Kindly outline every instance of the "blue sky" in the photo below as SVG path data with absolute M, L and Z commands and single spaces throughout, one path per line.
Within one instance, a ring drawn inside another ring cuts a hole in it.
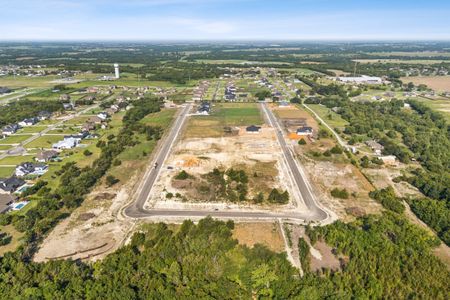
M 425 1 L 411 0 L 295 0 L 277 1 L 259 0 L 75 0 L 0 0 L 0 40 L 380 40 L 450 40 L 450 0 L 429 0 Z

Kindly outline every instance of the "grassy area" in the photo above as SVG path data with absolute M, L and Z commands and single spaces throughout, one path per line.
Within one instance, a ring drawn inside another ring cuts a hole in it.
M 224 135 L 224 126 L 240 126 L 259 125 L 264 123 L 260 112 L 256 103 L 221 103 L 213 106 L 211 115 L 207 116 L 194 116 L 189 119 L 187 129 L 185 133 L 186 137 L 219 137 Z
M 3 151 L 8 150 L 12 147 L 9 145 L 0 145 L 0 151 Z M 0 142 L 1 144 L 1 139 Z
M 12 135 L 0 140 L 0 144 L 17 144 L 22 142 L 26 140 L 32 136 L 33 135 Z
M 15 169 L 14 167 L 4 167 L 0 166 L 0 178 L 5 178 L 10 177 L 13 173 Z
M 308 106 L 318 114 L 330 127 L 343 129 L 348 123 L 346 120 L 342 119 L 342 117 L 338 114 L 334 112 L 330 109 L 324 106 L 317 104 L 308 104 Z
M 46 129 L 48 127 L 46 126 L 42 126 L 38 125 L 40 126 L 35 126 L 25 127 L 19 130 L 17 133 L 38 133 Z
M 169 125 L 173 118 L 177 110 L 175 109 L 166 109 L 157 113 L 151 114 L 144 118 L 141 122 L 145 123 L 147 125 L 158 126 L 165 127 Z
M 80 132 L 80 130 L 79 128 L 69 127 L 61 127 L 56 129 L 55 129 L 48 132 L 48 134 L 75 134 Z
M 8 156 L 0 160 L 0 165 L 17 165 L 23 162 L 32 161 L 33 161 L 33 156 L 31 155 L 28 155 L 24 156 Z
M 53 144 L 63 139 L 63 137 L 61 136 L 44 135 L 25 145 L 26 148 L 51 148 L 52 144 Z
M 24 233 L 22 233 L 16 230 L 13 225 L 9 225 L 5 226 L 0 226 L 0 232 L 3 232 L 9 234 L 12 238 L 11 242 L 9 244 L 2 246 L 0 246 L 0 256 L 4 255 L 6 252 L 10 252 L 15 250 L 20 244 L 20 239 L 23 237 Z
M 77 117 L 71 119 L 64 123 L 67 125 L 82 125 L 91 117 L 89 116 L 79 116 Z
M 421 102 L 432 109 L 442 113 L 448 122 L 450 122 L 450 99 L 448 100 L 431 100 L 423 98 L 418 97 L 417 100 Z

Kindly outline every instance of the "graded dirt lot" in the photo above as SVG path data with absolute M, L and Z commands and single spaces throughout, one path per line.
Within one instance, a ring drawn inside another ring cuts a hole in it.
M 402 77 L 401 80 L 405 83 L 413 82 L 415 85 L 424 84 L 433 89 L 437 91 L 450 91 L 450 76 L 418 76 L 416 77 Z
M 271 250 L 279 253 L 285 251 L 285 247 L 284 242 L 282 235 L 280 231 L 280 227 L 278 223 L 236 223 L 233 232 L 233 238 L 237 239 L 239 243 L 247 246 L 252 247 L 256 244 L 261 244 L 267 247 Z
M 273 187 L 283 191 L 287 190 L 291 196 L 292 185 L 285 167 L 282 162 L 282 153 L 276 140 L 273 129 L 264 124 L 260 133 L 247 133 L 244 127 L 239 127 L 239 132 L 234 136 L 211 138 L 186 138 L 179 141 L 163 167 L 155 185 L 149 202 L 149 206 L 158 205 L 157 207 L 177 207 L 194 203 L 198 204 L 207 202 L 224 203 L 221 198 L 209 188 L 211 184 L 205 179 L 207 174 L 211 172 L 216 168 L 220 170 L 244 170 L 248 177 L 248 187 L 247 200 L 253 199 L 260 191 L 267 197 Z M 190 178 L 180 180 L 175 177 L 182 171 L 188 172 Z M 170 198 L 167 194 L 176 196 Z

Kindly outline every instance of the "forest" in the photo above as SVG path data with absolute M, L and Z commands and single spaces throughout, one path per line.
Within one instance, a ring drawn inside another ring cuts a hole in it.
M 326 241 L 341 257 L 341 271 L 332 271 L 325 269 L 315 272 L 309 271 L 308 265 L 304 267 L 305 275 L 300 278 L 299 273 L 288 261 L 285 253 L 277 254 L 258 244 L 251 248 L 239 244 L 232 238 L 233 222 L 216 221 L 211 218 L 202 219 L 197 225 L 190 221 L 185 221 L 179 228 L 162 224 L 148 225 L 134 235 L 130 243 L 104 259 L 92 264 L 75 261 L 60 260 L 44 263 L 22 262 L 19 251 L 7 254 L 0 259 L 0 294 L 6 299 L 208 299 L 411 299 L 446 299 L 449 290 L 450 274 L 438 259 L 429 252 L 439 242 L 395 213 L 386 213 L 380 216 L 367 216 L 349 224 L 338 222 L 324 227 L 308 228 L 307 232 L 313 243 L 319 240 Z M 309 249 L 306 244 L 300 243 L 301 250 Z M 306 265 L 308 256 L 304 255 L 302 259 Z

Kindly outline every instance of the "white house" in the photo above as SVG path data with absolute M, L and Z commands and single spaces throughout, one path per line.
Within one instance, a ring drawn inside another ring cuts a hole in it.
M 15 171 L 15 175 L 19 177 L 21 177 L 29 175 L 35 175 L 40 176 L 44 174 L 48 171 L 48 166 L 44 164 L 37 164 L 30 162 L 24 162 L 17 166 Z
M 105 112 L 101 112 L 97 114 L 97 118 L 98 117 L 103 120 L 105 120 L 110 116 Z
M 308 127 L 305 126 L 298 128 L 296 132 L 298 136 L 306 136 L 311 135 L 313 134 L 313 130 L 312 127 Z
M 66 138 L 63 140 L 59 142 L 52 145 L 52 148 L 57 149 L 63 150 L 64 149 L 70 149 L 74 148 L 78 144 L 78 140 L 76 138 L 70 137 L 71 138 Z
M 363 75 L 360 77 L 337 77 L 337 79 L 335 80 L 345 83 L 365 84 L 382 84 L 383 82 L 382 78 L 378 77 L 374 77 Z

